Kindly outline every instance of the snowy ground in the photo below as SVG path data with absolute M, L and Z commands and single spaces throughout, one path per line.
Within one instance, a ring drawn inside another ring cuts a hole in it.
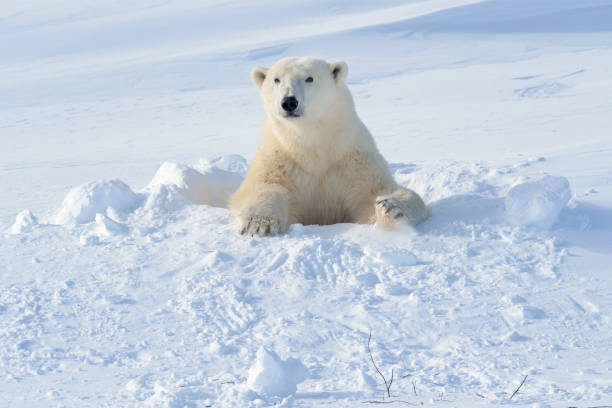
M 0 352 L 0 405 L 12 407 L 155 406 L 163 407 L 368 406 L 387 392 L 367 353 L 370 329 L 372 356 L 388 380 L 393 369 L 390 406 L 469 407 L 489 406 L 578 407 L 612 405 L 612 3 L 608 0 L 477 0 L 256 2 L 237 1 L 111 1 L 29 0 L 0 6 L 0 189 Z M 435 215 L 415 230 L 384 231 L 361 225 L 293 226 L 287 236 L 264 239 L 237 236 L 222 200 L 240 181 L 258 142 L 263 110 L 248 73 L 254 65 L 267 65 L 286 55 L 314 55 L 349 62 L 349 82 L 360 116 L 371 130 L 399 182 L 423 194 Z

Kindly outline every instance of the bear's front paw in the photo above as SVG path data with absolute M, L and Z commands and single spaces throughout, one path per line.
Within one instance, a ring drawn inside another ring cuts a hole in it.
M 385 220 L 388 221 L 397 219 L 401 218 L 405 216 L 404 212 L 398 199 L 393 197 L 379 197 L 376 201 L 376 216 L 377 220 L 381 221 Z
M 240 234 L 252 236 L 256 235 L 263 236 L 270 236 L 277 235 L 283 231 L 283 226 L 279 217 L 273 216 L 254 215 L 245 218 L 240 221 L 239 230 Z

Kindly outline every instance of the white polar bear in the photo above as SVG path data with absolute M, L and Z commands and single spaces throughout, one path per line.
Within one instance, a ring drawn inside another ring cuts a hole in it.
M 242 184 L 231 198 L 229 207 L 237 218 L 238 230 L 241 234 L 267 236 L 286 232 L 290 224 L 296 223 L 321 225 L 346 222 L 367 223 L 377 222 L 385 227 L 402 220 L 414 225 L 426 219 L 430 213 L 420 196 L 413 191 L 399 186 L 392 177 L 387 163 L 378 151 L 372 136 L 356 114 L 352 97 L 345 83 L 348 70 L 347 64 L 339 61 L 330 63 L 310 57 L 282 59 L 269 68 L 255 67 L 252 72 L 252 79 L 259 89 L 267 114 L 262 127 L 262 139 Z

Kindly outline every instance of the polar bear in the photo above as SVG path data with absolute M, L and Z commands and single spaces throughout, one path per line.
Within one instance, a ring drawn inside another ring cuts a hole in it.
M 364 223 L 376 223 L 381 226 L 391 226 L 398 222 L 405 222 L 414 225 L 426 219 L 430 213 L 420 196 L 413 191 L 399 186 L 393 179 L 387 163 L 378 151 L 372 136 L 357 115 L 351 94 L 345 82 L 348 71 L 347 63 L 340 61 L 329 63 L 323 60 L 310 57 L 281 59 L 269 68 L 257 67 L 252 70 L 251 78 L 259 89 L 266 113 L 262 128 L 261 141 L 242 184 L 230 199 L 229 208 L 236 216 L 238 230 L 241 234 L 265 236 L 284 233 L 292 223 L 324 225 L 345 222 Z

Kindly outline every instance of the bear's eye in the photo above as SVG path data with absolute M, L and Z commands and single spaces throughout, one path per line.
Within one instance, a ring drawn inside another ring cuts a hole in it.
M 275 78 L 274 81 L 277 85 L 278 84 L 280 83 L 280 79 L 279 78 Z
M 312 83 L 314 81 L 313 77 L 307 77 L 305 81 L 305 82 L 310 83 Z

